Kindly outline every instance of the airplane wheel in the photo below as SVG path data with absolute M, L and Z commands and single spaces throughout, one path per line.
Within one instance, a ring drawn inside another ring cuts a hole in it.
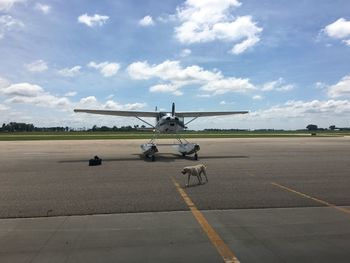
M 198 160 L 198 157 L 197 152 L 194 156 L 194 159 L 197 160 Z
M 151 161 L 154 162 L 155 160 L 155 156 L 153 154 L 151 157 Z
M 182 153 L 182 157 L 185 157 L 187 155 L 184 153 Z

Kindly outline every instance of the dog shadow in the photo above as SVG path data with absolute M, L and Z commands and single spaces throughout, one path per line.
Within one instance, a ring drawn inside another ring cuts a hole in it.
M 206 184 L 209 182 L 203 182 L 199 184 L 198 183 L 196 184 L 191 184 L 187 186 L 186 184 L 183 188 L 192 188 L 201 186 Z
M 132 154 L 129 156 L 114 158 L 103 158 L 102 156 L 102 161 L 105 162 L 112 162 L 135 161 L 139 161 L 141 160 L 145 162 L 158 162 L 167 163 L 174 162 L 178 160 L 184 160 L 188 161 L 199 162 L 203 160 L 216 159 L 232 159 L 249 158 L 249 156 L 222 155 L 203 156 L 199 156 L 199 157 L 197 161 L 193 156 L 183 156 L 178 154 L 172 153 L 163 153 L 161 154 L 157 154 L 155 158 L 155 161 L 152 161 L 152 159 L 147 157 L 142 154 Z M 87 157 L 86 159 L 66 160 L 59 160 L 58 163 L 88 163 L 89 158 Z

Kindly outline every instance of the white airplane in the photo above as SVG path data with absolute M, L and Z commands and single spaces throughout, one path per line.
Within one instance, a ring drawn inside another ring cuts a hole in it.
M 80 112 L 94 114 L 111 115 L 129 117 L 135 117 L 146 124 L 153 128 L 155 132 L 154 137 L 147 143 L 140 145 L 141 149 L 144 155 L 154 161 L 155 159 L 155 155 L 158 151 L 157 145 L 155 142 L 159 133 L 169 133 L 176 134 L 184 130 L 189 123 L 200 117 L 217 116 L 222 115 L 245 114 L 249 111 L 233 111 L 211 112 L 175 112 L 175 103 L 172 103 L 172 112 L 158 112 L 157 109 L 153 112 L 141 111 L 126 111 L 104 110 L 76 109 L 74 109 L 74 112 Z M 180 143 L 174 145 L 183 156 L 194 154 L 195 161 L 199 158 L 197 153 L 200 149 L 199 145 L 195 143 L 190 143 L 185 139 L 177 136 L 176 140 Z M 156 118 L 156 125 L 153 125 L 143 119 L 145 117 L 152 117 Z M 193 118 L 185 123 L 184 118 L 189 118 L 187 117 Z

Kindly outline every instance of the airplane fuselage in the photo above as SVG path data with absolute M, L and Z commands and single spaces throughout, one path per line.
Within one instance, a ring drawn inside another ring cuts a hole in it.
M 155 127 L 159 132 L 170 133 L 174 133 L 183 131 L 185 127 L 184 122 L 182 119 L 174 115 L 174 116 L 170 113 L 161 112 L 160 111 L 159 116 L 157 119 L 157 123 Z

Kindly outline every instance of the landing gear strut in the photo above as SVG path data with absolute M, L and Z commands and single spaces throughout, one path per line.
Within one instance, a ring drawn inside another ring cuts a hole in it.
M 177 139 L 179 143 L 180 144 L 176 144 L 175 146 L 182 156 L 182 157 L 186 157 L 184 156 L 189 155 L 194 154 L 194 159 L 197 160 L 198 160 L 198 156 L 197 152 L 200 150 L 200 146 L 197 144 L 188 142 L 186 139 L 182 139 L 178 137 Z
M 155 160 L 155 155 L 158 151 L 156 144 L 155 144 L 152 142 L 144 144 L 143 144 L 140 146 L 143 153 L 145 157 L 150 158 L 153 163 Z

